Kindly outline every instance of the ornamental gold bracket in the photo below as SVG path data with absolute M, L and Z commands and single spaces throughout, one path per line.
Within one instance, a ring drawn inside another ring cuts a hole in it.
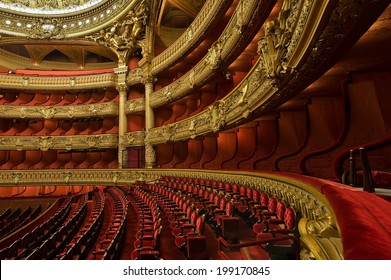
M 118 65 L 125 65 L 130 54 L 139 49 L 143 49 L 145 45 L 144 39 L 145 37 L 145 28 L 148 21 L 149 5 L 149 1 L 143 0 L 139 6 L 135 9 L 130 10 L 126 16 L 120 21 L 116 20 L 110 27 L 100 30 L 98 34 L 86 36 L 85 38 L 94 41 L 99 44 L 111 49 L 115 53 L 117 54 L 118 60 Z

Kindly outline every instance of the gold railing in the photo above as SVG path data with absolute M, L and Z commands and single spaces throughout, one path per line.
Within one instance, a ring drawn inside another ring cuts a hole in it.
M 84 149 L 90 149 L 117 148 L 118 144 L 118 135 L 114 134 L 103 134 L 99 135 L 83 135 L 61 136 L 0 136 L 0 150 L 37 150 L 46 151 L 50 149 L 53 150 L 61 150 Z
M 9 119 L 15 118 L 38 119 L 70 119 L 85 118 L 108 117 L 118 116 L 118 103 L 114 102 L 106 102 L 104 103 L 91 104 L 85 105 L 63 106 L 22 106 L 4 105 L 0 105 L 1 117 Z

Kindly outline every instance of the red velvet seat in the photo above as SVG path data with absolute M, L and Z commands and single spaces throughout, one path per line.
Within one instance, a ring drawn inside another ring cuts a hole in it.
M 145 249 L 139 248 L 141 249 L 135 249 L 131 254 L 131 259 L 134 260 L 158 260 L 159 258 L 159 251 L 157 250 Z
M 197 217 L 195 225 L 193 230 L 189 232 L 185 235 L 179 236 L 175 238 L 175 244 L 178 248 L 182 248 L 186 246 L 186 240 L 189 235 L 202 235 L 204 230 L 204 220 L 203 216 L 198 216 L 200 217 Z
M 265 211 L 261 209 L 260 210 L 257 215 L 256 215 L 258 219 L 257 221 L 253 226 L 253 230 L 255 234 L 258 234 L 265 231 L 278 227 L 278 223 L 283 223 L 285 211 L 286 207 L 284 202 L 277 202 L 277 201 L 274 197 L 270 197 L 272 198 L 269 198 L 269 204 L 268 211 Z
M 176 224 L 176 227 L 172 228 L 172 235 L 175 237 L 186 235 L 190 232 L 193 231 L 194 231 L 198 215 L 198 213 L 195 209 L 194 211 L 192 211 L 189 217 L 180 221 Z
M 143 238 L 137 239 L 134 243 L 134 248 L 136 249 L 140 249 L 140 248 L 144 249 L 148 248 L 152 250 L 158 249 L 159 245 L 159 241 L 161 230 L 162 227 L 160 227 L 154 231 L 153 234 L 154 235 L 145 235 L 141 237 Z
M 283 221 L 277 221 L 277 219 L 271 219 L 266 222 L 267 228 L 264 232 L 257 234 L 257 240 L 260 241 L 268 240 L 272 239 L 271 243 L 265 246 L 265 248 L 270 254 L 273 259 L 297 259 L 299 250 L 298 245 L 294 236 L 294 231 L 296 227 L 296 215 L 294 209 L 290 207 L 287 207 L 284 213 L 284 217 Z M 273 239 L 278 239 L 274 241 Z

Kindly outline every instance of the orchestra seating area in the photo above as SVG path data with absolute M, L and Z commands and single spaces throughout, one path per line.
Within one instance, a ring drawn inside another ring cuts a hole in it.
M 2 238 L 0 242 L 0 259 L 17 259 L 98 260 L 129 259 L 134 260 L 185 259 L 211 259 L 234 260 L 257 259 L 300 259 L 301 242 L 298 228 L 302 213 L 288 201 L 279 199 L 271 194 L 253 187 L 229 182 L 188 177 L 161 176 L 159 180 L 151 181 L 137 181 L 126 186 L 108 187 L 96 187 L 93 191 L 83 194 L 60 197 L 48 208 L 38 204 L 24 209 L 11 207 L 3 210 L 0 217 Z M 389 242 L 391 219 L 386 215 L 391 208 L 389 202 L 372 194 L 325 180 L 316 181 L 311 179 L 310 183 L 320 190 L 332 206 L 339 224 L 343 246 L 344 259 L 389 259 L 391 250 Z M 40 199 L 34 198 L 35 204 Z

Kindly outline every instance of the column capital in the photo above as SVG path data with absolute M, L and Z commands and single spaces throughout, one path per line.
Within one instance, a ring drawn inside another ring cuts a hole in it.
M 141 81 L 144 85 L 150 83 L 154 84 L 155 83 L 157 82 L 157 78 L 155 76 L 151 75 L 145 75 L 142 79 Z
M 127 93 L 128 89 L 128 86 L 124 83 L 122 84 L 120 84 L 116 86 L 117 91 L 121 94 L 122 93 Z

